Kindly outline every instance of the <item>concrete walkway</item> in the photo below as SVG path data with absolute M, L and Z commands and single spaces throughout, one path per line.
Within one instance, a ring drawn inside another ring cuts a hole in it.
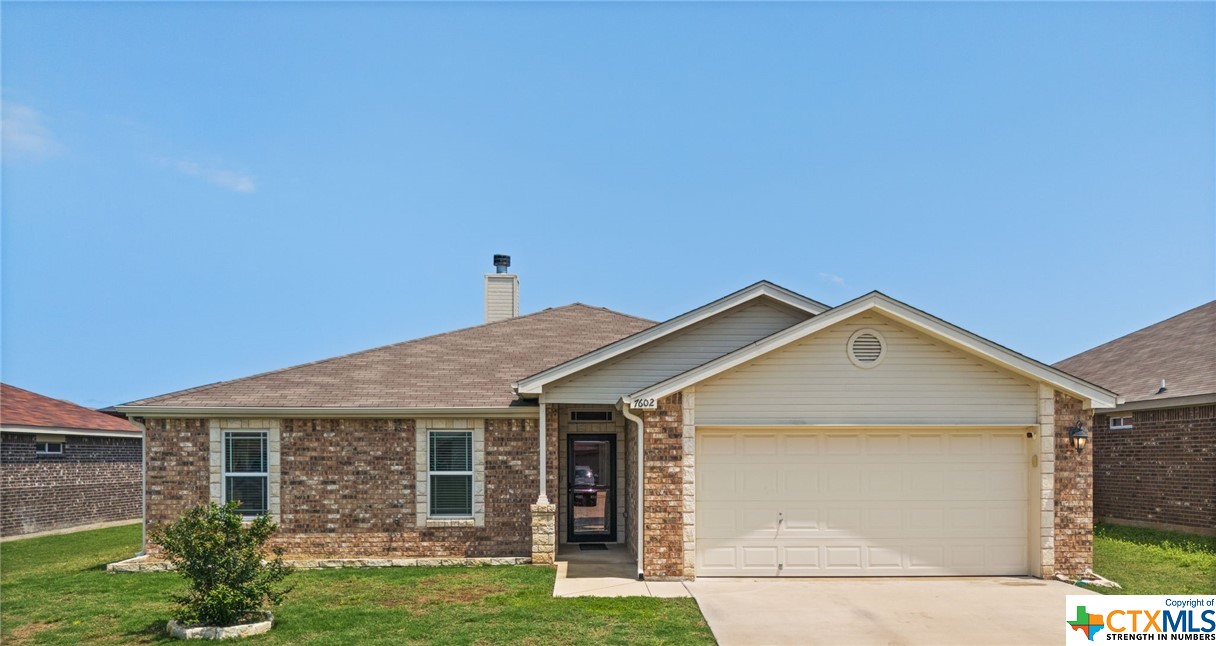
M 578 545 L 565 545 L 560 548 L 556 559 L 557 573 L 553 595 L 557 597 L 597 596 L 604 597 L 639 596 L 662 597 L 685 597 L 692 596 L 682 582 L 666 582 L 638 581 L 636 575 L 636 562 L 622 545 L 609 544 L 607 550 L 582 551 Z
M 687 584 L 720 645 L 828 644 L 833 645 L 900 644 L 949 645 L 1000 644 L 1056 644 L 1065 641 L 1065 596 L 1098 593 L 1062 583 L 1028 578 L 927 578 L 701 579 Z

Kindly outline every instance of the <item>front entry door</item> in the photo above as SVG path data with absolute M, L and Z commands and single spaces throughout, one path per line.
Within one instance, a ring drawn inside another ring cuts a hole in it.
M 568 435 L 567 460 L 568 467 L 567 482 L 567 542 L 611 542 L 616 540 L 616 489 L 615 485 L 616 459 L 616 438 L 612 435 Z

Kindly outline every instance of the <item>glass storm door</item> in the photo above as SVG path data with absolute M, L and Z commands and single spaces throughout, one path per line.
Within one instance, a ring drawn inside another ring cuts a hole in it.
M 615 496 L 616 438 L 612 435 L 569 435 L 568 439 L 567 542 L 612 542 L 616 540 L 616 500 Z

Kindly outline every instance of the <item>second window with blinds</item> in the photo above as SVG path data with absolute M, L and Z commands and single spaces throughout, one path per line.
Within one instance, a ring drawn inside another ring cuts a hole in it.
M 473 433 L 469 431 L 431 431 L 428 438 L 429 450 L 429 516 L 439 518 L 462 518 L 472 516 L 473 488 Z
M 264 431 L 229 431 L 224 433 L 224 462 L 223 477 L 225 502 L 238 501 L 240 513 L 247 517 L 259 515 L 268 512 L 269 477 L 268 468 L 268 433 Z

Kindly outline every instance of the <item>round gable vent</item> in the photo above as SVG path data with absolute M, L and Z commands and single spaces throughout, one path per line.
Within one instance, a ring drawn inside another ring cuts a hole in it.
M 861 368 L 870 368 L 879 364 L 885 356 L 886 348 L 885 340 L 879 331 L 871 329 L 859 329 L 850 336 L 847 350 L 850 361 L 855 365 Z

